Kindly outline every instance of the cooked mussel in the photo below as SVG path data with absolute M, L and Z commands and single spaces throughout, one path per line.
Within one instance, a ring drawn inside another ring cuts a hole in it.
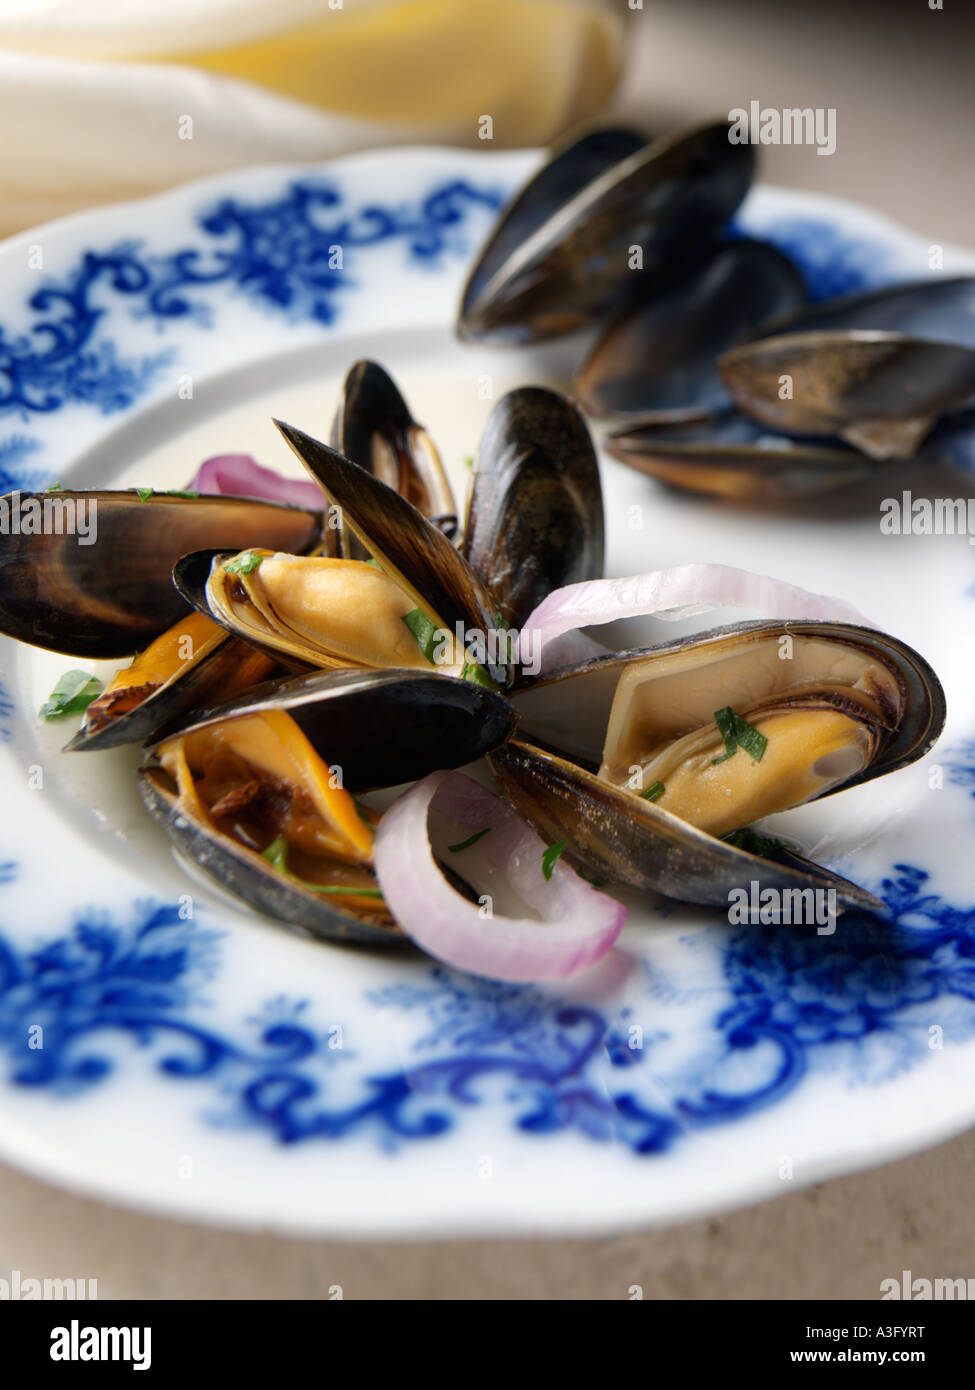
M 661 423 L 657 417 L 638 419 L 611 432 L 606 441 L 607 451 L 618 460 L 671 486 L 695 493 L 738 501 L 786 502 L 849 485 L 876 472 L 880 465 L 857 450 L 831 440 L 800 439 L 776 433 L 739 414 L 728 412 L 721 415 L 682 423 Z
M 218 698 L 228 699 L 251 686 L 271 678 L 278 664 L 197 612 L 190 612 L 119 671 L 86 709 L 79 732 L 65 746 L 65 751 L 96 751 L 148 739 L 154 731 L 185 712 Z
M 330 447 L 279 421 L 280 430 L 332 503 L 332 510 L 363 546 L 367 560 L 332 557 L 298 557 L 257 548 L 235 555 L 207 550 L 184 556 L 174 568 L 174 583 L 187 601 L 233 633 L 278 657 L 320 667 L 348 666 L 426 668 L 434 664 L 442 673 L 509 686 L 514 678 L 514 628 L 549 591 L 572 580 L 599 577 L 603 561 L 603 513 L 597 460 L 582 416 L 561 395 L 538 388 L 525 388 L 505 395 L 492 412 L 478 455 L 463 551 L 459 551 L 403 495 Z
M 448 630 L 424 603 L 421 607 L 398 581 L 371 562 L 337 557 L 304 557 L 251 549 L 235 556 L 207 551 L 185 557 L 175 566 L 174 579 L 181 593 L 211 619 L 249 643 L 286 661 L 309 667 L 333 668 L 356 667 L 429 669 L 434 660 L 443 674 L 460 675 L 464 661 L 452 651 L 432 651 L 435 644 L 422 640 L 428 634 Z
M 798 270 L 784 254 L 765 242 L 742 239 L 718 246 L 702 263 L 695 259 L 668 279 L 668 284 L 625 311 L 604 330 L 574 379 L 575 396 L 586 413 L 596 417 L 659 413 L 671 419 L 719 410 L 730 403 L 716 367 L 719 354 L 766 323 L 798 308 L 805 299 L 804 283 Z
M 729 888 L 745 886 L 755 874 L 756 857 L 726 841 L 757 820 L 901 768 L 921 756 L 936 739 L 944 722 L 944 695 L 928 663 L 904 643 L 871 629 L 826 622 L 758 623 L 719 629 L 647 651 L 608 655 L 530 684 L 516 701 L 523 719 L 519 740 L 491 755 L 492 768 L 518 808 L 550 842 L 565 839 L 582 865 L 620 882 L 694 902 L 726 903 Z M 792 884 L 798 871 L 815 879 L 822 871 L 792 858 L 785 861 Z M 867 896 L 850 884 L 845 900 L 863 905 Z
M 791 433 L 840 436 L 875 459 L 911 459 L 940 416 L 962 409 L 975 398 L 975 277 L 956 277 L 901 285 L 821 304 L 765 326 L 759 338 L 726 351 L 719 363 L 722 379 L 739 408 L 764 423 Z
M 339 452 L 401 494 L 451 539 L 457 530 L 457 511 L 451 488 L 436 447 L 426 430 L 414 421 L 401 392 L 385 369 L 374 361 L 364 360 L 355 363 L 347 374 L 333 424 L 331 444 Z M 345 553 L 353 558 L 363 558 L 354 537 L 344 536 Z
M 0 537 L 0 631 L 21 641 L 71 655 L 103 660 L 127 656 L 145 647 L 186 614 L 186 607 L 172 584 L 172 567 L 181 555 L 207 546 L 236 551 L 256 544 L 300 554 L 311 551 L 322 539 L 322 514 L 280 504 L 230 497 L 188 497 L 154 493 L 143 500 L 134 492 L 58 492 L 51 494 L 17 494 L 20 514 L 35 506 L 40 517 L 48 506 L 53 525 L 30 531 L 7 529 Z M 79 505 L 89 519 L 87 538 L 53 527 L 57 519 L 76 515 Z
M 503 619 L 510 627 L 520 627 L 530 612 L 554 589 L 569 583 L 602 577 L 604 559 L 604 517 L 598 462 L 588 430 L 577 410 L 559 394 L 533 386 L 509 392 L 493 407 L 476 458 L 462 553 L 489 590 Z
M 649 144 L 647 136 L 636 128 L 604 126 L 571 136 L 553 149 L 548 159 L 505 207 L 480 253 L 464 289 L 460 318 L 463 336 L 465 320 L 470 318 L 486 287 L 525 241 L 545 225 L 589 185 Z
M 936 343 L 897 333 L 852 330 L 848 331 L 812 331 L 764 339 L 732 349 L 720 359 L 722 378 L 739 408 L 775 429 L 810 435 L 839 436 L 874 458 L 911 458 L 940 415 L 960 408 L 975 397 L 975 350 L 948 343 Z
M 177 849 L 232 893 L 271 916 L 329 939 L 388 945 L 399 936 L 372 871 L 372 838 L 378 814 L 355 800 L 352 793 L 412 780 L 438 768 L 458 766 L 481 756 L 511 734 L 516 716 L 502 696 L 470 683 L 407 671 L 317 673 L 266 684 L 163 730 L 139 776 L 141 795 L 150 812 L 163 823 Z
M 743 199 L 753 176 L 754 152 L 750 146 L 730 143 L 728 122 L 717 122 L 692 132 L 649 142 L 617 157 L 611 139 L 599 150 L 590 134 L 557 155 L 507 209 L 472 272 L 462 299 L 458 331 L 464 339 L 500 338 L 512 342 L 531 342 L 576 330 L 621 307 L 674 260 L 706 248 Z M 631 137 L 625 132 L 618 148 L 626 152 Z

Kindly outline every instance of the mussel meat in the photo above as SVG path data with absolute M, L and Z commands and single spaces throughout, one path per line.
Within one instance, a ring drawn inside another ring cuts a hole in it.
M 757 820 L 901 768 L 921 756 L 937 738 L 944 721 L 944 693 L 929 664 L 904 643 L 868 628 L 829 622 L 755 623 L 722 628 L 647 651 L 609 655 L 528 684 L 516 701 L 523 720 L 519 738 L 491 755 L 491 767 L 516 806 L 550 842 L 566 839 L 580 864 L 618 882 L 698 903 L 726 903 L 730 888 L 746 886 L 756 871 L 756 856 L 738 847 L 734 838 Z M 808 873 L 811 881 L 825 872 L 790 855 L 787 874 Z M 878 906 L 851 884 L 841 894 L 849 904 Z
M 258 686 L 235 700 L 198 713 L 161 731 L 138 780 L 147 809 L 164 825 L 176 848 L 226 889 L 272 917 L 329 939 L 385 945 L 401 937 L 384 903 L 372 869 L 372 840 L 378 814 L 354 799 L 353 793 L 413 780 L 434 769 L 457 766 L 476 759 L 510 735 L 516 716 L 502 696 L 473 684 L 420 673 L 343 671 L 308 675 Z

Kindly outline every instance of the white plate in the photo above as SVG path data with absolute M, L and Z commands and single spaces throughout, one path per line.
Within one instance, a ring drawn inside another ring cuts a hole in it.
M 232 906 L 181 870 L 133 793 L 134 752 L 61 756 L 66 729 L 38 722 L 36 708 L 72 660 L 3 642 L 4 799 L 0 920 L 0 1155 L 38 1176 L 111 1200 L 227 1224 L 342 1236 L 601 1231 L 674 1220 L 757 1198 L 930 1144 L 975 1120 L 975 842 L 971 552 L 964 537 L 881 537 L 878 513 L 777 518 L 678 496 L 606 459 L 604 469 L 611 574 L 701 558 L 748 566 L 846 599 L 931 658 L 949 693 L 949 728 L 934 754 L 908 770 L 780 819 L 813 855 L 890 899 L 892 925 L 843 920 L 832 939 L 760 926 L 738 931 L 701 911 L 635 901 L 621 946 L 600 968 L 560 989 L 492 986 L 435 967 L 314 944 Z M 269 421 L 272 413 L 323 435 L 346 367 L 363 354 L 383 361 L 438 441 L 459 490 L 492 400 L 515 383 L 562 380 L 573 348 L 507 353 L 457 345 L 450 329 L 463 274 L 501 199 L 522 180 L 539 156 L 410 149 L 355 156 L 315 170 L 263 169 L 190 185 L 161 198 L 74 217 L 0 247 L 0 485 L 182 486 L 207 454 L 243 450 L 284 469 L 294 463 Z M 820 295 L 928 273 L 928 245 L 875 216 L 822 197 L 759 188 L 738 221 L 792 250 Z M 975 261 L 949 252 L 946 268 Z

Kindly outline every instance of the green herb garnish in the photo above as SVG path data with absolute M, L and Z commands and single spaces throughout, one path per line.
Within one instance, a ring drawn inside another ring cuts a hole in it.
M 714 718 L 725 744 L 725 754 L 711 761 L 713 766 L 732 757 L 740 746 L 756 763 L 761 761 L 768 743 L 767 738 L 735 712 L 728 706 L 715 712 Z
M 432 665 L 436 664 L 433 653 L 436 641 L 437 626 L 420 608 L 416 608 L 404 615 L 402 619 L 413 635 L 423 655 Z
M 461 679 L 470 681 L 484 688 L 497 692 L 501 688 L 490 676 L 484 668 L 476 662 L 469 661 L 464 663 L 461 674 Z
M 653 783 L 652 786 L 640 793 L 640 798 L 650 801 L 656 801 L 665 792 L 666 788 L 663 782 L 658 780 Z
M 103 683 L 88 672 L 80 670 L 70 670 L 60 677 L 47 701 L 43 704 L 39 712 L 41 717 L 48 720 L 74 714 L 82 713 L 103 689 Z
M 542 857 L 542 871 L 546 880 L 551 880 L 555 866 L 567 847 L 567 841 L 561 840 L 546 849 Z
M 170 496 L 194 499 L 200 496 L 199 491 L 170 489 L 166 491 L 166 495 Z
M 474 833 L 462 842 L 448 846 L 449 852 L 456 853 L 465 850 L 476 843 L 490 831 L 492 827 L 487 827 Z
M 231 574 L 246 575 L 252 573 L 260 564 L 263 557 L 252 551 L 246 551 L 224 565 L 224 571 Z
M 50 492 L 63 491 L 62 486 L 59 481 L 55 481 L 55 482 L 49 485 L 45 490 Z
M 473 469 L 475 461 L 473 455 L 467 455 L 464 460 L 465 464 L 469 469 Z
M 289 870 L 287 865 L 288 843 L 285 836 L 279 835 L 262 853 L 262 857 L 266 860 L 277 870 L 299 885 L 321 894 L 336 894 L 348 896 L 363 896 L 379 898 L 383 896 L 380 889 L 360 888 L 337 885 L 322 885 L 303 880 Z
M 134 491 L 136 491 L 139 497 L 140 502 L 146 502 L 153 494 L 153 488 L 135 488 Z

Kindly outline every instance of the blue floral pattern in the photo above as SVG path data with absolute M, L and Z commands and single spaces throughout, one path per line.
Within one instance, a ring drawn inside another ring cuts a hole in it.
M 780 219 L 761 230 L 760 236 L 788 255 L 802 270 L 810 299 L 817 302 L 852 293 L 886 283 L 891 277 L 889 259 L 872 239 L 852 237 L 848 232 L 823 219 L 794 217 Z M 734 229 L 741 234 L 755 235 L 736 224 Z
M 617 1018 L 529 987 L 481 981 L 433 967 L 416 983 L 394 985 L 368 995 L 373 1006 L 418 1012 L 427 1019 L 408 1068 L 362 1072 L 352 1100 L 329 1099 L 331 1068 L 357 1055 L 311 1022 L 309 1001 L 274 999 L 246 1023 L 250 1038 L 228 1037 L 207 1023 L 203 988 L 218 966 L 219 934 L 184 919 L 175 906 L 142 904 L 127 926 L 84 918 L 65 935 L 23 952 L 0 934 L 0 1048 L 10 1056 L 12 1083 L 71 1096 L 107 1079 L 114 1068 L 105 1033 L 123 1032 L 143 1048 L 164 1043 L 155 1068 L 171 1080 L 218 1083 L 225 1109 L 206 1115 L 213 1124 L 258 1126 L 282 1143 L 337 1139 L 367 1128 L 386 1149 L 444 1134 L 455 1126 L 466 1109 L 488 1102 L 505 1104 L 518 1131 L 538 1137 L 571 1130 L 594 1141 L 624 1144 L 639 1156 L 665 1152 L 693 1128 L 735 1120 L 783 1099 L 811 1068 L 843 1061 L 849 1076 L 879 1081 L 923 1058 L 933 1023 L 950 1043 L 975 1035 L 975 908 L 957 908 L 927 891 L 924 870 L 900 864 L 882 888 L 893 922 L 846 917 L 834 939 L 756 926 L 728 938 L 723 953 L 723 998 L 695 1063 L 675 1075 L 665 1093 L 658 1075 L 650 1088 L 640 1082 L 658 1038 L 651 1033 L 632 1046 L 638 1008 L 620 1008 Z M 733 1090 L 721 1084 L 727 1063 L 763 1053 Z M 4 864 L 0 879 L 11 877 L 15 866 Z
M 123 357 L 102 330 L 113 301 L 123 301 L 132 315 L 151 318 L 162 330 L 171 320 L 187 320 L 203 328 L 213 324 L 207 296 L 216 286 L 230 287 L 260 309 L 329 326 L 337 320 L 339 296 L 354 285 L 355 254 L 394 239 L 401 241 L 410 263 L 434 268 L 446 254 L 458 255 L 468 250 L 462 227 L 472 207 L 497 208 L 502 193 L 458 178 L 441 183 L 414 205 L 350 207 L 336 183 L 309 178 L 290 183 L 279 197 L 255 205 L 226 197 L 197 220 L 205 245 L 181 248 L 164 255 L 150 254 L 140 241 L 127 241 L 105 251 L 88 250 L 71 273 L 36 290 L 27 300 L 28 320 L 23 327 L 0 324 L 0 412 L 15 412 L 25 419 L 55 412 L 70 402 L 90 406 L 107 415 L 125 409 L 148 391 L 162 370 L 178 358 L 173 347 L 137 358 Z

